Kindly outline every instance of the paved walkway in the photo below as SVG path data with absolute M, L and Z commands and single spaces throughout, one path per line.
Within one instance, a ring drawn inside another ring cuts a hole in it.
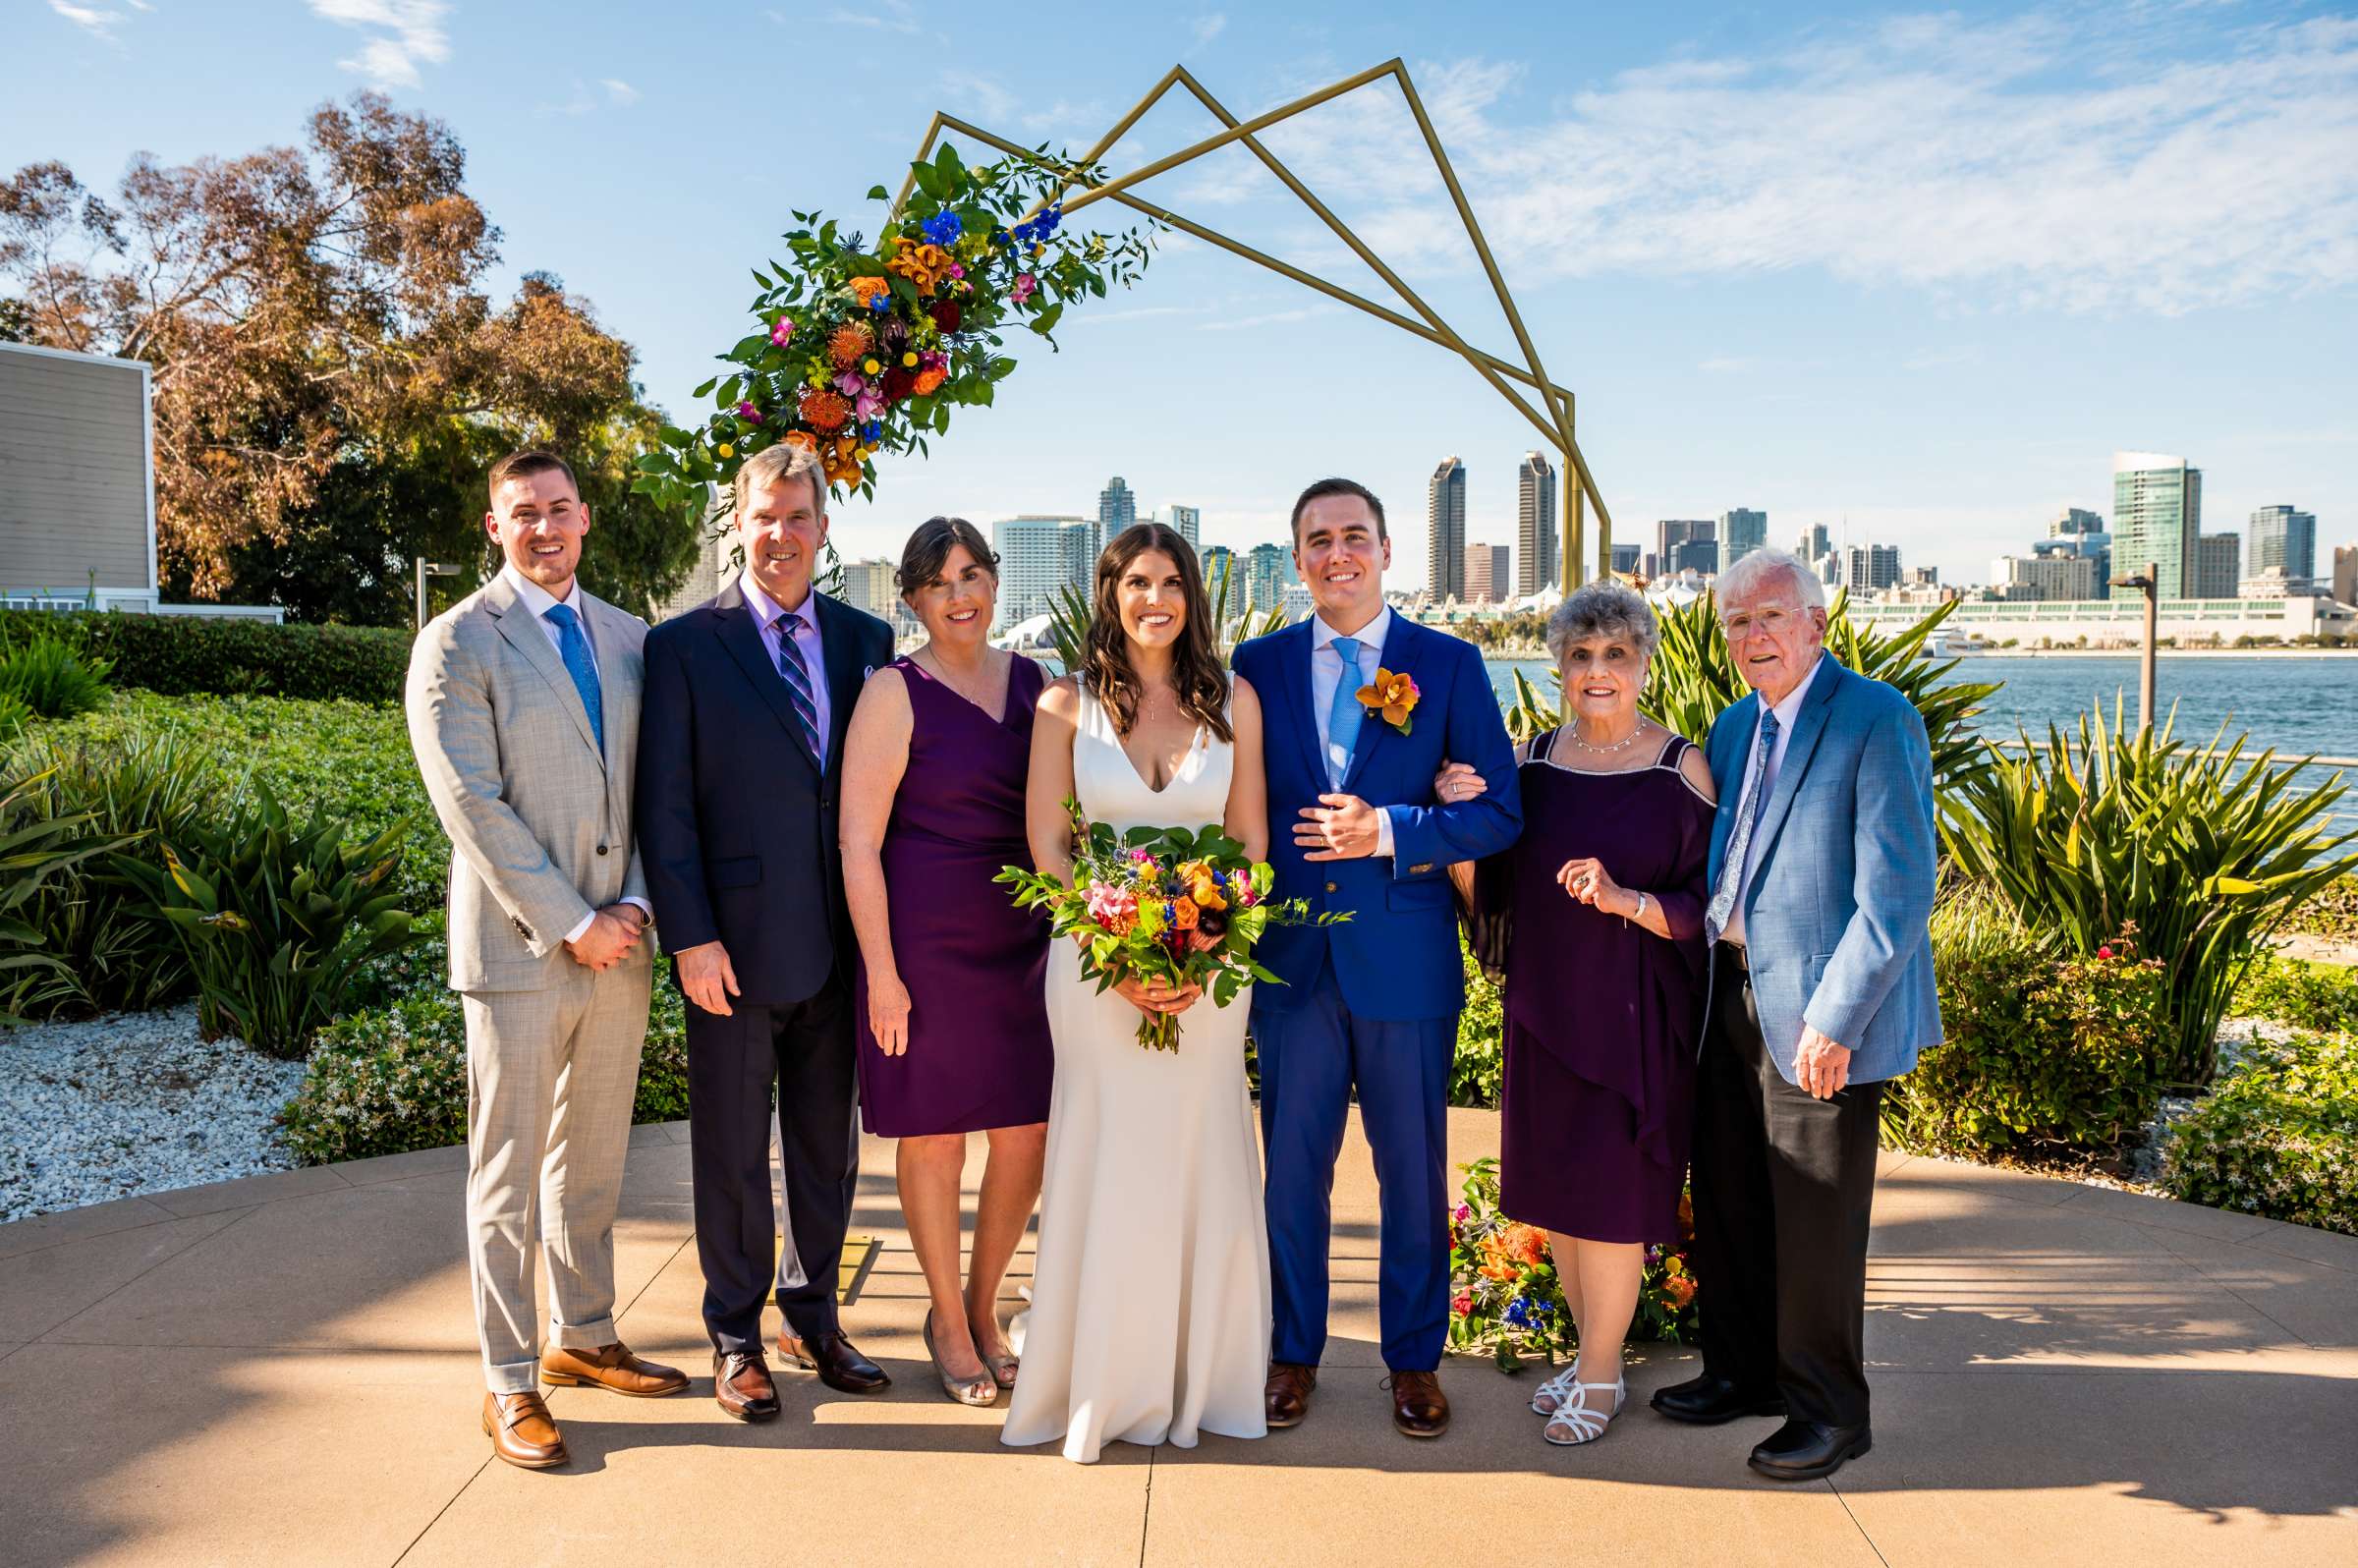
M 1532 1382 L 1469 1359 L 1443 1369 L 1457 1423 L 1442 1441 L 1415 1444 L 1389 1431 L 1376 1347 L 1373 1177 L 1355 1132 L 1337 1189 L 1335 1337 L 1313 1421 L 1257 1444 L 1210 1438 L 1193 1452 L 1116 1447 L 1094 1469 L 998 1446 L 999 1414 L 950 1406 L 928 1382 L 918 1339 L 923 1294 L 892 1201 L 889 1148 L 869 1146 L 858 1221 L 887 1245 L 847 1317 L 855 1335 L 898 1379 L 882 1399 L 844 1398 L 789 1373 L 784 1420 L 759 1428 L 727 1422 L 709 1402 L 683 1127 L 638 1129 L 618 1240 L 623 1330 L 635 1347 L 698 1374 L 690 1395 L 643 1403 L 576 1389 L 551 1396 L 576 1457 L 568 1471 L 528 1475 L 487 1459 L 460 1240 L 460 1153 L 455 1148 L 255 1178 L 0 1226 L 0 1563 L 286 1564 L 1017 1563 L 1682 1564 L 2229 1564 L 2358 1562 L 2358 1240 L 2109 1192 L 1927 1159 L 1887 1159 L 1879 1202 L 1868 1336 L 1878 1401 L 1878 1447 L 1831 1482 L 1785 1487 L 1753 1479 L 1741 1459 L 1766 1423 L 1694 1431 L 1634 1409 L 1598 1446 L 1549 1449 L 1523 1405 Z M 1690 1356 L 1655 1349 L 1632 1365 L 1633 1396 L 1690 1373 Z M 1495 1117 L 1452 1112 L 1455 1158 L 1495 1151 Z

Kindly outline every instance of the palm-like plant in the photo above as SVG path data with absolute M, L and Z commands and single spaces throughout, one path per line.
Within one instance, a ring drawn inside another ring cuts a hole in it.
M 1958 869 L 1994 887 L 2023 921 L 2069 951 L 2087 955 L 2128 933 L 2136 948 L 2169 967 L 2168 1037 L 2162 1057 L 2165 1074 L 2181 1084 L 2204 1085 L 2217 1069 L 2217 1028 L 2250 959 L 2270 934 L 2313 894 L 2358 866 L 2358 854 L 2340 853 L 2358 834 L 2328 837 L 2331 811 L 2344 792 L 2340 773 L 2303 790 L 2270 751 L 2246 757 L 2246 736 L 2190 751 L 2172 738 L 2174 718 L 2149 734 L 2128 727 L 2119 703 L 2107 727 L 2101 703 L 2069 733 L 2051 724 L 2044 747 L 2021 734 L 2018 752 L 1985 741 L 1983 765 L 1941 804 L 1940 836 Z
M 27 808 L 27 800 L 43 777 L 38 774 L 0 794 L 0 1028 L 25 1023 L 24 1015 L 72 990 L 64 963 L 45 948 L 43 930 L 21 914 L 48 878 L 87 858 L 114 850 L 127 840 L 119 837 L 79 837 L 91 820 L 89 813 L 55 817 Z
M 1232 613 L 1230 606 L 1234 572 L 1234 558 L 1224 558 L 1220 572 L 1207 586 L 1219 646 L 1224 650 L 1250 638 L 1282 629 L 1287 624 L 1282 606 L 1261 607 L 1242 602 Z M 1068 585 L 1058 591 L 1049 609 L 1049 636 L 1061 667 L 1067 671 L 1080 668 L 1094 612 L 1090 595 Z

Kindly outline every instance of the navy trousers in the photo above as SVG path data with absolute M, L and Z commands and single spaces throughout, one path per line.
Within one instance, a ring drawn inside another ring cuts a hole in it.
M 1446 1103 L 1457 1020 L 1371 1021 L 1349 1013 L 1328 957 L 1311 983 L 1289 989 L 1283 1010 L 1257 1004 L 1253 1018 L 1261 1086 L 1261 1115 L 1267 1164 L 1265 1202 L 1272 1264 L 1274 1361 L 1318 1366 L 1326 1339 L 1331 1186 L 1355 1086 L 1380 1190 L 1379 1316 L 1384 1365 L 1396 1372 L 1436 1370 L 1445 1342 L 1449 1302 Z

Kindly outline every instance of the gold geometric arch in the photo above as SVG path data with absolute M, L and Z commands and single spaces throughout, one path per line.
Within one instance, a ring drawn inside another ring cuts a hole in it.
M 1063 205 L 1068 214 L 1098 200 L 1112 200 L 1459 355 L 1560 454 L 1560 473 L 1574 477 L 1562 490 L 1561 587 L 1567 593 L 1580 583 L 1585 539 L 1584 499 L 1598 516 L 1595 578 L 1610 575 L 1612 523 L 1574 435 L 1574 394 L 1550 380 L 1403 61 L 1397 58 L 1240 123 L 1184 66 L 1176 66 L 1083 156 L 1078 168 L 1091 168 L 1174 86 L 1184 87 L 1225 130 L 1121 176 L 1091 185 Z M 1257 133 L 1387 77 L 1397 82 L 1521 350 L 1522 365 L 1472 347 L 1262 142 Z M 1131 187 L 1239 141 L 1416 312 L 1413 318 L 1131 194 Z M 928 160 L 942 132 L 953 132 L 1059 176 L 1058 196 L 1075 183 L 1075 168 L 944 112 L 935 113 L 917 156 Z M 892 216 L 896 221 L 914 184 L 914 169 L 893 201 Z M 1540 392 L 1544 409 L 1507 384 L 1511 381 Z

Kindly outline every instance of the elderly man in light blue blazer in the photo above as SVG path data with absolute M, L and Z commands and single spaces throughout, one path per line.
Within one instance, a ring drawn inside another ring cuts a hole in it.
M 1849 670 L 1825 650 L 1825 588 L 1793 555 L 1768 549 L 1747 554 L 1719 578 L 1717 606 L 1731 655 L 1754 693 L 1719 715 L 1706 748 L 1720 800 L 1710 861 L 1712 989 L 1701 1053 L 1692 1175 L 1705 1372 L 1656 1394 L 1653 1407 L 1670 1418 L 1702 1425 L 1775 1414 L 1785 1425 L 1750 1453 L 1754 1470 L 1781 1481 L 1825 1477 L 1872 1446 L 1862 1342 L 1866 1263 L 1882 1088 L 1942 1037 L 1928 927 L 1936 884 L 1935 812 L 1929 739 L 1915 706 L 1896 689 Z

